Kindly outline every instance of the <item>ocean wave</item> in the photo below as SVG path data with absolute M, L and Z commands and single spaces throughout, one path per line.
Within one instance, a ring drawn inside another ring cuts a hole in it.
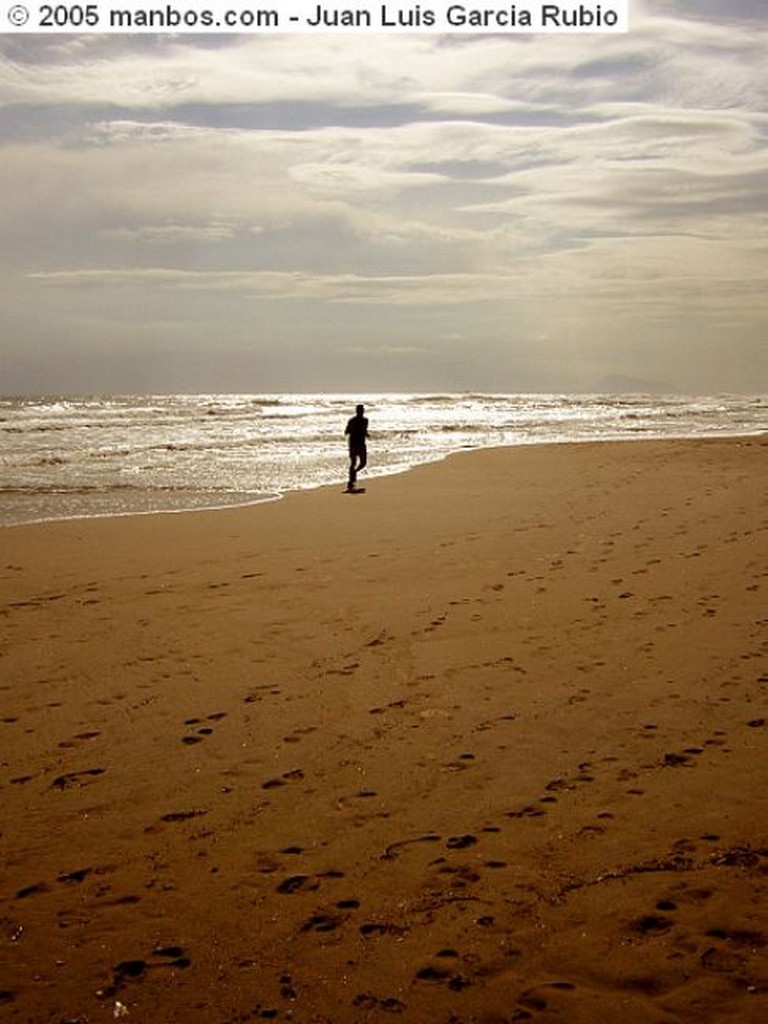
M 143 483 L 119 482 L 93 484 L 79 483 L 68 484 L 64 483 L 40 483 L 0 485 L 0 497 L 44 495 L 78 496 L 93 495 L 148 494 L 168 495 L 183 494 L 239 495 L 245 492 L 226 486 L 207 486 L 199 488 L 184 484 L 157 483 L 148 481 Z
M 358 401 L 367 405 L 371 431 L 369 475 L 397 472 L 466 448 L 520 444 L 759 433 L 766 431 L 766 396 L 694 396 L 517 394 L 513 395 L 470 391 L 349 396 L 328 394 L 230 395 L 45 396 L 35 399 L 0 399 L 3 485 L 0 489 L 0 523 L 10 516 L 69 515 L 73 507 L 125 508 L 165 506 L 196 494 L 194 501 L 237 501 L 247 494 L 272 494 L 337 482 L 346 474 L 345 423 Z

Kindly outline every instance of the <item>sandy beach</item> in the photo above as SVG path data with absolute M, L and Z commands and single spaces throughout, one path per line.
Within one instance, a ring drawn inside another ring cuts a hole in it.
M 765 438 L 562 445 L 471 452 L 397 476 L 369 480 L 365 494 L 344 496 L 340 485 L 257 506 L 221 511 L 37 524 L 0 530 L 3 628 L 0 668 L 0 1017 L 9 1024 L 229 1024 L 272 1019 L 300 1024 L 566 1022 L 570 1024 L 763 1024 L 768 1018 L 768 759 L 768 565 Z

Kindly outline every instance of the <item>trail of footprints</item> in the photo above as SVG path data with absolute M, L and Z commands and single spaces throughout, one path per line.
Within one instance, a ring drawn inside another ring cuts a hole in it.
M 442 855 L 428 863 L 431 869 L 450 878 L 450 886 L 428 886 L 421 907 L 414 907 L 410 924 L 357 917 L 362 908 L 359 899 L 346 897 L 316 907 L 297 927 L 298 934 L 321 937 L 351 925 L 365 942 L 401 941 L 413 930 L 421 930 L 420 917 L 453 903 L 479 907 L 466 926 L 510 938 L 507 927 L 492 914 L 482 912 L 482 898 L 472 891 L 483 865 L 450 861 L 452 854 L 482 845 L 483 833 L 500 833 L 500 827 L 481 828 L 478 833 L 443 837 L 432 832 L 393 843 L 381 854 L 381 861 L 393 861 L 417 848 L 441 846 Z M 651 942 L 678 926 L 676 917 L 681 899 L 688 903 L 707 900 L 713 892 L 681 881 L 670 887 L 666 876 L 683 877 L 690 872 L 705 867 L 765 870 L 768 851 L 748 848 L 719 849 L 717 835 L 700 836 L 700 841 L 714 847 L 705 856 L 697 855 L 699 847 L 696 841 L 679 839 L 665 856 L 648 862 L 632 864 L 600 876 L 567 883 L 551 902 L 560 903 L 573 890 L 642 874 L 653 874 L 663 878 L 657 896 L 644 912 L 621 923 L 625 943 Z M 457 946 L 440 947 L 425 961 L 416 962 L 412 967 L 411 982 L 414 992 L 421 986 L 442 986 L 449 992 L 459 993 L 506 969 L 523 952 L 507 942 L 498 940 L 499 957 L 494 961 L 479 960 L 474 942 L 465 956 Z M 704 947 L 698 958 L 704 970 L 723 970 L 735 956 L 743 966 L 768 945 L 768 938 L 760 932 L 713 927 L 703 933 Z M 565 978 L 554 978 L 523 989 L 517 996 L 510 1021 L 526 1021 L 550 1007 L 552 999 L 576 991 L 577 985 Z M 318 892 L 326 882 L 344 879 L 344 872 L 329 871 L 315 875 L 288 875 L 275 887 L 279 894 L 289 896 Z M 408 1009 L 401 988 L 397 997 L 369 991 L 360 992 L 351 999 L 353 1008 L 401 1013 Z M 504 862 L 487 860 L 484 867 L 506 867 Z M 282 852 L 303 853 L 297 847 Z
M 690 745 L 678 750 L 667 751 L 654 760 L 635 766 L 619 766 L 619 758 L 610 754 L 595 761 L 584 761 L 578 764 L 576 772 L 569 776 L 556 777 L 544 785 L 544 793 L 537 803 L 507 812 L 509 818 L 542 817 L 546 812 L 544 805 L 557 803 L 560 795 L 571 792 L 584 785 L 596 782 L 599 774 L 615 769 L 613 780 L 617 782 L 629 782 L 649 776 L 662 769 L 675 768 L 694 768 L 697 758 L 714 748 L 728 754 L 728 734 L 723 730 L 715 730 L 712 735 L 705 739 L 698 745 Z M 744 723 L 746 728 L 756 729 L 766 727 L 767 719 L 757 718 Z M 643 726 L 641 734 L 652 738 L 659 728 L 656 724 L 648 723 Z M 628 796 L 643 796 L 645 791 L 637 783 L 625 791 Z
M 478 835 L 466 834 L 444 837 L 431 833 L 394 842 L 382 852 L 381 861 L 391 861 L 425 845 L 442 847 L 442 855 L 429 863 L 432 868 L 452 877 L 447 895 L 437 889 L 421 911 L 434 910 L 453 902 L 477 900 L 470 888 L 481 878 L 474 865 L 450 862 L 451 855 L 481 845 L 483 833 L 499 833 L 500 828 L 486 827 Z M 457 995 L 503 970 L 522 953 L 512 945 L 499 942 L 499 961 L 479 961 L 474 951 L 463 956 L 460 946 L 440 946 L 427 960 L 413 964 L 411 979 L 414 992 L 422 986 L 440 986 Z M 697 843 L 681 838 L 663 859 L 635 864 L 601 876 L 565 885 L 561 897 L 578 888 L 644 873 L 680 875 L 706 865 L 723 868 L 764 870 L 768 850 L 714 848 L 706 858 L 696 857 Z M 319 939 L 351 924 L 364 942 L 401 941 L 413 928 L 420 929 L 418 914 L 407 925 L 359 916 L 363 908 L 360 900 L 348 894 L 338 894 L 319 906 L 314 906 L 297 927 L 298 934 Z M 703 969 L 715 971 L 730 970 L 735 962 L 744 971 L 768 944 L 768 937 L 757 931 L 712 927 L 704 935 L 705 945 L 698 958 Z M 656 899 L 645 912 L 623 923 L 627 942 L 651 942 L 675 928 L 679 899 L 704 901 L 713 894 L 701 888 L 690 889 L 683 881 L 671 890 L 665 880 Z M 154 947 L 148 956 L 119 962 L 113 967 L 110 982 L 96 993 L 99 999 L 115 998 L 127 987 L 158 971 L 190 969 L 193 961 L 181 945 L 170 943 Z M 553 998 L 576 991 L 577 986 L 566 978 L 554 978 L 523 989 L 510 1009 L 510 1021 L 523 1022 L 548 1009 Z M 288 897 L 313 894 L 344 881 L 345 872 L 333 869 L 313 874 L 288 874 L 275 886 L 276 893 Z M 351 996 L 351 1006 L 360 1010 L 379 1010 L 399 1014 L 409 1009 L 402 997 L 366 991 Z M 115 867 L 88 867 L 59 875 L 57 882 L 65 885 L 80 884 L 90 876 L 111 873 Z M 468 926 L 497 935 L 502 923 L 479 907 Z M 298 997 L 293 976 L 285 970 L 279 977 L 280 996 L 289 1005 Z M 284 1015 L 277 1005 L 258 1003 L 253 1019 L 275 1019 Z M 24 899 L 51 888 L 43 883 L 18 892 L 15 898 Z M 288 846 L 279 852 L 284 856 L 301 856 L 305 851 L 299 846 Z M 269 874 L 281 869 L 278 859 L 269 859 L 261 870 Z M 242 960 L 236 965 L 245 970 L 256 965 L 256 960 Z M 1 923 L 10 933 L 14 922 L 3 919 Z M 704 836 L 701 840 L 716 844 L 718 836 Z M 505 866 L 488 860 L 486 867 Z

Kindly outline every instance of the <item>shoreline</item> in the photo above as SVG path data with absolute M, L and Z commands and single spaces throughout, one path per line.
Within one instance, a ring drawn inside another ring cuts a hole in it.
M 475 452 L 525 448 L 592 444 L 655 443 L 681 441 L 734 440 L 767 437 L 768 430 L 756 430 L 751 432 L 667 435 L 659 436 L 590 438 L 586 439 L 547 441 L 519 441 L 510 444 L 460 448 L 423 462 L 416 462 L 399 467 L 376 471 L 375 464 L 366 479 L 371 481 L 411 472 L 425 466 L 443 462 L 455 456 Z M 236 508 L 246 508 L 280 501 L 293 494 L 299 494 L 340 486 L 344 481 L 344 474 L 340 473 L 338 482 L 324 482 L 302 488 L 288 489 L 248 500 L 233 500 L 224 504 L 196 505 L 186 507 L 88 513 L 69 515 L 54 515 L 12 522 L 0 522 L 0 529 L 61 522 L 160 515 L 192 514 L 201 512 L 224 511 Z M 207 493 L 203 489 L 195 494 Z
M 353 502 L 332 486 L 287 494 L 284 500 L 185 515 L 107 517 L 26 524 L 0 534 L 4 586 L 0 754 L 0 1004 L 10 1024 L 47 1024 L 121 1016 L 166 1024 L 272 1019 L 302 1024 L 385 1024 L 396 1013 L 406 1022 L 567 1020 L 570 1024 L 761 1023 L 768 1013 L 766 696 L 768 684 L 765 606 L 768 563 L 764 435 L 733 438 L 579 442 L 472 450 L 376 480 Z

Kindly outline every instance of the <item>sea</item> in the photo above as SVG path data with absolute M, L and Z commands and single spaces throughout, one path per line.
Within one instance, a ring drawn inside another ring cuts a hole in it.
M 463 450 L 503 446 L 641 439 L 710 437 L 761 434 L 768 425 L 768 396 L 683 396 L 458 393 L 454 394 L 233 394 L 0 397 L 0 526 L 11 526 L 34 521 L 221 508 L 276 499 L 292 491 L 346 483 L 347 462 L 344 428 L 358 403 L 365 403 L 370 429 L 368 479 L 407 470 Z

